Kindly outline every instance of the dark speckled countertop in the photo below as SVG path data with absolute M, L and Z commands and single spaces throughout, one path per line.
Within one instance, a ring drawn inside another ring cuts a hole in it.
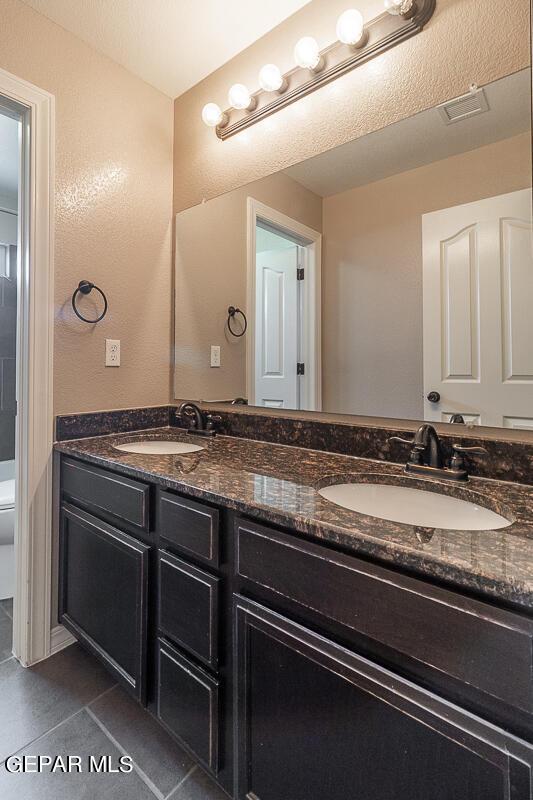
M 405 570 L 481 594 L 522 609 L 533 610 L 533 489 L 520 484 L 473 478 L 464 486 L 405 476 L 401 465 L 231 437 L 220 436 L 210 439 L 189 435 L 173 427 L 67 441 L 55 444 L 58 451 L 134 477 L 155 482 L 193 497 L 220 504 L 277 525 L 286 526 L 347 551 L 394 565 Z M 472 532 L 420 528 L 365 516 L 330 503 L 318 494 L 316 487 L 352 479 L 375 482 L 375 475 L 384 476 L 386 482 L 417 486 L 473 501 L 499 512 L 514 522 L 503 530 Z M 115 443 L 159 438 L 186 441 L 204 446 L 205 450 L 188 455 L 148 455 L 130 454 L 113 449 Z

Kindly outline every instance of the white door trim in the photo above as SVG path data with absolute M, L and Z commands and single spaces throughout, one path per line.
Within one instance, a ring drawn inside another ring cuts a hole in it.
M 322 234 L 292 218 L 266 205 L 252 197 L 247 198 L 247 313 L 249 322 L 246 346 L 246 385 L 247 397 L 252 405 L 255 394 L 255 308 L 256 288 L 255 284 L 256 270 L 256 227 L 258 220 L 262 220 L 300 240 L 300 244 L 305 248 L 306 260 L 305 298 L 304 303 L 307 312 L 305 316 L 305 337 L 309 350 L 306 356 L 306 374 L 302 389 L 303 407 L 307 410 L 321 411 L 322 405 L 321 341 L 321 252 Z
M 51 646 L 52 481 L 53 417 L 53 309 L 54 195 L 54 96 L 0 69 L 0 95 L 23 108 L 22 160 L 19 220 L 21 235 L 18 270 L 19 312 L 17 347 L 17 453 L 15 541 L 16 587 L 14 607 L 13 653 L 25 667 L 49 656 Z

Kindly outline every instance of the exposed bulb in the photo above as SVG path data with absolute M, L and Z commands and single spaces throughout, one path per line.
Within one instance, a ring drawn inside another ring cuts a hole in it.
M 404 4 L 404 0 L 384 0 L 385 9 L 389 14 L 394 15 L 400 15 L 402 12 L 402 7 Z
M 294 57 L 296 64 L 302 68 L 315 71 L 319 68 L 321 60 L 320 50 L 318 44 L 314 38 L 308 36 L 300 39 L 297 43 L 294 49 Z
M 247 87 L 242 84 L 234 84 L 230 89 L 228 95 L 228 102 L 235 110 L 242 110 L 251 108 L 252 104 L 252 98 Z
M 336 29 L 338 40 L 344 44 L 354 46 L 360 43 L 364 36 L 364 22 L 362 14 L 357 9 L 348 9 L 339 16 Z
M 266 64 L 261 69 L 259 75 L 259 83 L 262 89 L 267 92 L 273 92 L 282 90 L 284 86 L 285 81 L 281 72 L 275 64 Z
M 207 103 L 202 110 L 202 119 L 205 124 L 210 127 L 215 127 L 223 122 L 225 116 L 219 106 L 215 103 Z

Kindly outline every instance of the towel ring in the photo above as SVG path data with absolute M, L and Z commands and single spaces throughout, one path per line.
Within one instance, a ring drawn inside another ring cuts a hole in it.
M 72 298 L 72 306 L 75 313 L 78 318 L 83 321 L 90 324 L 95 324 L 103 319 L 107 313 L 108 307 L 107 299 L 104 293 L 100 288 L 90 281 L 82 280 L 74 292 Z M 79 311 L 76 305 L 76 301 L 78 294 L 89 295 L 94 288 L 101 296 L 104 302 L 104 308 L 101 314 L 96 319 L 89 319 L 83 316 Z
M 228 309 L 228 318 L 227 323 L 229 331 L 234 337 L 239 338 L 243 336 L 246 332 L 247 328 L 247 319 L 245 313 L 241 310 L 231 305 Z M 242 315 L 243 321 L 243 329 L 240 333 L 236 333 L 231 326 L 231 320 L 238 314 Z

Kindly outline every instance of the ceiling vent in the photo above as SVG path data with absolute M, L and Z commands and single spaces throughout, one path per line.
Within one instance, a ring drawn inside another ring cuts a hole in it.
M 465 120 L 490 110 L 484 89 L 473 85 L 468 93 L 459 97 L 437 106 L 439 112 L 443 120 L 447 125 Z

